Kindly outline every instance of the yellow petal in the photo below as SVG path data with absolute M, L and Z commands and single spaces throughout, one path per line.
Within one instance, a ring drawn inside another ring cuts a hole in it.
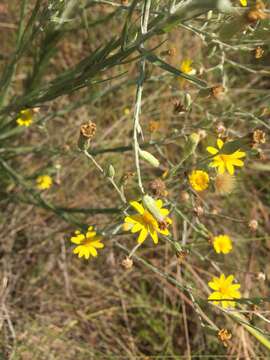
M 135 201 L 130 201 L 130 205 L 140 214 L 142 215 L 144 213 L 144 209 L 143 207 L 139 202 Z
M 223 149 L 222 148 L 224 144 L 224 143 L 219 137 L 217 140 L 217 145 L 219 149 Z
M 139 242 L 137 243 L 141 243 L 144 242 L 148 234 L 148 232 L 144 227 L 141 231 L 137 241 Z
M 93 247 L 91 246 L 88 248 L 90 253 L 93 257 L 95 257 L 97 256 L 97 250 Z
M 214 155 L 218 153 L 218 149 L 215 148 L 211 146 L 208 146 L 206 149 L 210 154 Z
M 231 162 L 227 161 L 229 162 L 226 162 L 226 167 L 230 175 L 233 175 L 234 173 L 234 168 Z
M 153 240 L 154 244 L 157 244 L 158 242 L 158 235 L 156 230 L 152 228 L 148 229 L 150 230 L 150 234 Z

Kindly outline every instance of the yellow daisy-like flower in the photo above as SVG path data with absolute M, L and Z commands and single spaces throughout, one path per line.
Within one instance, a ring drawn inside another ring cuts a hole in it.
M 48 175 L 41 175 L 37 177 L 36 181 L 36 185 L 39 190 L 44 190 L 48 189 L 52 186 L 53 182 L 52 177 Z
M 244 7 L 248 6 L 247 5 L 247 0 L 239 0 L 240 4 Z
M 32 124 L 33 120 L 33 111 L 30 109 L 24 109 L 26 110 L 21 110 L 19 116 L 16 121 L 18 125 L 19 126 L 23 126 L 28 127 Z
M 189 75 L 193 75 L 196 74 L 196 70 L 191 66 L 193 62 L 191 59 L 184 59 L 181 64 L 180 66 L 180 70 L 184 73 Z
M 216 305 L 220 305 L 224 308 L 233 307 L 235 307 L 236 302 L 232 300 L 235 299 L 240 299 L 241 295 L 239 291 L 237 290 L 240 288 L 240 284 L 233 284 L 234 276 L 230 274 L 227 278 L 223 273 L 218 279 L 218 277 L 214 277 L 208 284 L 210 288 L 214 290 L 214 291 L 208 298 L 208 300 L 218 300 L 212 302 Z
M 213 246 L 216 252 L 219 253 L 228 254 L 232 249 L 232 243 L 231 238 L 227 235 L 220 235 L 213 238 Z
M 231 176 L 234 174 L 234 168 L 235 166 L 242 167 L 245 163 L 240 159 L 246 156 L 246 153 L 242 151 L 239 149 L 231 154 L 223 154 L 219 152 L 223 148 L 224 144 L 224 143 L 221 139 L 217 139 L 217 145 L 218 149 L 214 147 L 210 146 L 207 147 L 207 150 L 210 154 L 214 155 L 213 160 L 209 165 L 211 167 L 217 167 L 218 169 L 218 174 L 222 174 L 227 170 Z
M 189 176 L 189 182 L 191 186 L 194 190 L 199 192 L 202 191 L 203 191 L 208 188 L 209 182 L 209 178 L 208 174 L 204 171 L 200 170 L 193 170 Z
M 144 208 L 142 204 L 136 201 L 131 201 L 130 204 L 138 213 L 138 214 L 127 216 L 124 221 L 123 229 L 126 231 L 130 230 L 133 233 L 141 232 L 140 233 L 137 240 L 139 244 L 140 243 L 144 242 L 148 235 L 152 237 L 154 243 L 157 244 L 158 242 L 158 233 L 166 236 L 170 234 L 169 229 L 168 231 L 167 225 L 172 223 L 171 219 L 166 216 L 170 213 L 168 209 L 162 208 L 163 203 L 161 199 L 154 201 L 161 215 L 164 219 L 162 223 L 158 222 L 152 214 L 148 210 Z
M 87 231 L 86 234 L 81 233 L 79 230 L 75 231 L 75 236 L 71 237 L 70 241 L 75 244 L 79 246 L 74 247 L 73 253 L 78 254 L 78 258 L 85 257 L 85 259 L 89 259 L 90 255 L 94 257 L 96 257 L 98 254 L 96 249 L 100 249 L 104 247 L 104 245 L 101 241 L 102 237 L 97 235 L 96 231 L 93 231 L 93 226 L 90 226 Z

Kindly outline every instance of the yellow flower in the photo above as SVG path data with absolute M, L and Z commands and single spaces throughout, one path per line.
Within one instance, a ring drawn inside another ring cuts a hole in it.
M 208 284 L 210 288 L 214 290 L 214 291 L 208 298 L 208 300 L 222 300 L 220 301 L 214 301 L 212 302 L 216 305 L 220 305 L 220 303 L 223 308 L 234 307 L 235 307 L 235 301 L 231 301 L 234 299 L 240 299 L 241 295 L 239 291 L 237 290 L 240 288 L 240 284 L 233 284 L 234 276 L 230 274 L 227 278 L 223 273 L 219 278 L 215 277 Z
M 127 216 L 124 221 L 123 229 L 126 231 L 131 230 L 132 233 L 140 232 L 137 240 L 139 244 L 140 243 L 144 242 L 149 234 L 152 238 L 154 243 L 157 244 L 158 242 L 158 233 L 166 236 L 170 234 L 169 229 L 168 231 L 167 225 L 173 223 L 171 219 L 166 216 L 170 213 L 168 209 L 162 208 L 163 204 L 162 200 L 156 200 L 155 203 L 157 207 L 160 214 L 164 219 L 162 223 L 158 222 L 152 214 L 148 210 L 144 208 L 142 204 L 136 201 L 131 201 L 130 205 L 139 213 L 131 216 Z
M 218 149 L 214 147 L 210 146 L 207 147 L 207 150 L 210 154 L 215 155 L 212 162 L 208 165 L 211 167 L 218 167 L 218 174 L 222 174 L 227 170 L 231 176 L 234 174 L 234 167 L 237 166 L 241 167 L 245 164 L 244 163 L 240 158 L 246 157 L 246 153 L 242 151 L 239 149 L 231 154 L 223 154 L 219 152 L 223 147 L 224 143 L 221 139 L 217 139 L 217 143 Z
M 247 5 L 247 0 L 239 0 L 241 5 L 244 7 L 248 6 Z
M 24 109 L 26 110 L 21 110 L 19 116 L 16 121 L 19 126 L 23 126 L 28 127 L 32 124 L 33 120 L 33 111 L 30 109 Z
M 101 241 L 101 236 L 98 236 L 94 230 L 93 232 L 93 226 L 90 226 L 85 234 L 81 233 L 78 229 L 75 233 L 75 236 L 71 237 L 70 241 L 78 246 L 75 247 L 73 251 L 74 254 L 78 254 L 78 258 L 85 257 L 85 259 L 89 259 L 90 255 L 94 257 L 96 257 L 98 254 L 96 249 L 100 249 L 104 247 L 104 245 Z
M 200 170 L 193 170 L 191 174 L 189 176 L 189 182 L 191 186 L 194 190 L 199 192 L 204 190 L 208 188 L 209 182 L 209 178 L 208 174 L 204 171 Z
M 221 235 L 214 237 L 213 244 L 215 251 L 218 253 L 228 254 L 232 249 L 232 243 L 231 238 L 227 235 Z
M 36 185 L 39 190 L 44 190 L 49 189 L 52 185 L 53 181 L 51 177 L 52 176 L 46 175 L 41 175 L 37 177 L 36 181 Z
M 196 70 L 191 66 L 193 62 L 192 61 L 191 59 L 184 59 L 181 64 L 180 66 L 180 70 L 184 73 L 190 75 L 194 75 L 196 74 Z

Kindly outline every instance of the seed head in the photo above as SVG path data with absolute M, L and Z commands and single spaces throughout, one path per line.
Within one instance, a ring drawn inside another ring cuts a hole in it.
M 221 195 L 225 195 L 229 194 L 234 190 L 235 186 L 235 177 L 227 173 L 223 173 L 225 174 L 218 174 L 215 179 L 215 186 L 217 193 Z
M 176 114 L 182 113 L 186 111 L 186 109 L 184 105 L 183 105 L 181 101 L 177 100 L 176 99 L 173 103 L 173 113 Z
M 96 132 L 96 124 L 90 121 L 88 123 L 84 124 L 81 125 L 80 130 L 81 135 L 87 139 L 92 139 L 94 136 Z
M 133 260 L 131 258 L 127 257 L 121 261 L 123 262 L 121 263 L 123 267 L 127 270 L 132 268 L 133 266 Z
M 203 215 L 204 213 L 204 208 L 201 206 L 195 206 L 194 209 L 195 214 L 199 217 Z
M 248 223 L 249 228 L 252 232 L 256 232 L 258 228 L 258 223 L 256 219 L 252 219 L 251 221 L 250 219 L 249 225 Z
M 190 197 L 189 193 L 185 191 L 181 191 L 180 194 L 180 200 L 185 203 L 189 201 Z
M 255 59 L 259 59 L 263 57 L 264 51 L 264 49 L 259 46 L 257 47 L 256 47 L 254 51 L 254 55 Z
M 217 335 L 218 339 L 223 343 L 224 347 L 227 347 L 228 345 L 229 340 L 231 339 L 232 335 L 229 330 L 223 328 L 223 329 L 220 330 Z
M 225 88 L 221 85 L 217 85 L 211 88 L 211 94 L 215 99 L 219 100 L 223 97 L 225 92 Z
M 256 129 L 252 134 L 252 143 L 254 147 L 254 145 L 265 144 L 266 140 L 266 136 L 265 132 L 259 129 Z
M 159 197 L 166 197 L 168 194 L 168 192 L 166 188 L 166 184 L 159 178 L 156 179 L 150 182 L 150 188 L 154 196 Z

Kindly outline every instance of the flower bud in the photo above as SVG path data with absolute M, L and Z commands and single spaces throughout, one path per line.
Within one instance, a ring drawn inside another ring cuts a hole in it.
M 115 175 L 115 171 L 114 167 L 110 164 L 108 170 L 108 178 L 109 176 L 112 180 L 113 179 Z
M 139 154 L 142 159 L 146 161 L 151 165 L 154 167 L 159 167 L 159 163 L 160 164 L 158 159 L 156 158 L 150 153 L 146 151 L 139 149 Z

